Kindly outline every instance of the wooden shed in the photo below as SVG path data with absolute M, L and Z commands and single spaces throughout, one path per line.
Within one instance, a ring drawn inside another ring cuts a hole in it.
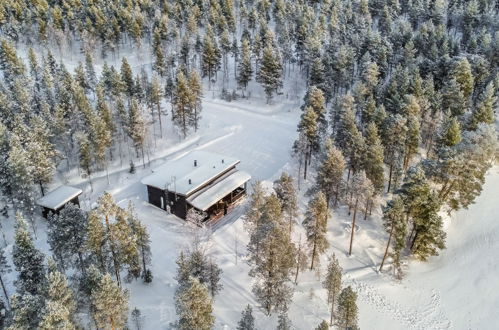
M 237 170 L 236 166 L 241 162 L 237 159 L 205 151 L 196 150 L 166 163 L 153 170 L 152 174 L 144 178 L 141 182 L 147 186 L 148 202 L 185 220 L 189 210 L 193 208 L 205 215 L 205 220 L 216 218 L 228 213 L 231 209 L 246 193 L 246 186 L 251 177 L 247 173 Z
M 58 214 L 61 209 L 66 205 L 70 203 L 80 206 L 79 200 L 79 196 L 82 192 L 82 190 L 78 188 L 63 185 L 52 191 L 48 193 L 37 201 L 37 204 L 42 207 L 42 214 L 46 219 L 48 217 L 49 213 Z

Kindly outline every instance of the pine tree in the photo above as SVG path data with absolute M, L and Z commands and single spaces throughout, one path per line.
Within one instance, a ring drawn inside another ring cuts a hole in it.
M 366 147 L 363 165 L 363 168 L 366 173 L 367 178 L 371 180 L 378 194 L 382 192 L 384 187 L 384 168 L 383 164 L 384 158 L 384 149 L 379 136 L 377 127 L 375 123 L 372 122 L 367 125 L 365 133 L 365 141 Z
M 172 111 L 172 119 L 174 123 L 182 132 L 184 139 L 187 135 L 188 127 L 188 120 L 192 116 L 191 112 L 192 108 L 190 105 L 193 98 L 190 91 L 188 81 L 183 72 L 179 71 L 176 76 L 176 82 L 175 87 L 173 92 Z
M 127 322 L 128 314 L 128 293 L 124 291 L 112 280 L 111 275 L 107 274 L 101 278 L 96 289 L 92 291 L 91 298 L 92 310 L 92 315 L 98 327 L 103 328 L 120 329 L 124 328 Z
M 6 274 L 11 272 L 11 268 L 7 261 L 7 260 L 5 256 L 4 249 L 0 250 L 0 284 L 2 287 L 2 289 L 7 305 L 10 305 L 9 296 L 7 292 L 5 283 L 6 275 Z
M 262 305 L 268 316 L 273 311 L 282 310 L 289 302 L 292 296 L 292 290 L 288 284 L 291 280 L 291 273 L 294 266 L 294 260 L 295 248 L 290 239 L 286 224 L 283 219 L 279 200 L 275 194 L 271 194 L 266 200 L 257 223 L 256 229 L 252 234 L 248 245 L 248 249 L 253 267 L 250 271 L 250 276 L 255 277 L 256 281 L 253 287 L 253 291 L 257 299 Z
M 242 313 L 241 312 L 242 316 L 238 323 L 236 330 L 254 330 L 256 329 L 254 324 L 255 320 L 253 315 L 252 312 L 252 307 L 248 304 Z
M 480 96 L 477 104 L 472 113 L 470 120 L 469 126 L 471 130 L 476 130 L 476 129 L 480 123 L 493 124 L 495 119 L 494 108 L 495 103 L 496 105 L 497 97 L 495 96 L 493 83 L 491 81 L 486 88 Z
M 201 100 L 202 96 L 202 88 L 201 79 L 196 71 L 192 71 L 189 75 L 188 81 L 188 85 L 190 97 L 189 104 L 190 109 L 189 112 L 189 125 L 193 127 L 195 132 L 197 132 L 199 125 L 199 121 L 201 117 L 200 112 L 201 114 L 202 106 Z
M 263 55 L 260 67 L 258 68 L 256 79 L 263 87 L 267 97 L 267 104 L 271 101 L 274 93 L 277 93 L 282 86 L 282 65 L 281 60 L 279 56 L 274 50 L 270 42 L 263 50 Z
M 286 311 L 285 313 L 284 311 L 280 313 L 278 317 L 278 324 L 276 328 L 276 330 L 291 330 L 291 322 Z
M 128 134 L 132 140 L 138 157 L 138 153 L 140 149 L 142 155 L 143 165 L 145 168 L 144 148 L 145 148 L 147 128 L 144 120 L 140 106 L 136 100 L 132 100 L 129 110 L 129 115 L 127 128 Z
M 73 294 L 70 288 L 66 277 L 56 269 L 55 262 L 49 259 L 48 288 L 48 299 L 46 306 L 40 325 L 40 329 L 46 330 L 55 329 L 76 329 L 73 321 L 73 317 L 76 309 L 76 304 L 73 297 Z
M 359 204 L 361 205 L 367 202 L 370 197 L 371 199 L 371 190 L 372 184 L 366 176 L 364 171 L 361 171 L 354 174 L 351 185 L 349 188 L 349 192 L 350 196 L 349 201 L 349 209 L 353 209 L 353 213 L 351 229 L 351 234 L 349 250 L 349 254 L 351 256 L 354 237 L 356 222 L 356 217 Z
M 326 111 L 325 99 L 323 91 L 315 86 L 311 86 L 307 91 L 304 99 L 304 103 L 301 109 L 306 109 L 307 107 L 311 107 L 317 115 L 317 119 L 319 130 L 321 136 L 325 136 L 327 128 Z
M 326 154 L 317 171 L 316 182 L 317 188 L 325 194 L 328 210 L 332 201 L 334 207 L 337 206 L 343 186 L 343 174 L 345 167 L 345 161 L 341 152 L 341 151 L 333 146 L 331 139 L 326 140 Z
M 289 225 L 289 232 L 291 236 L 292 231 L 292 227 L 298 211 L 298 201 L 294 184 L 293 179 L 287 172 L 283 172 L 280 178 L 274 182 L 274 189 L 278 198 L 280 199 L 283 212 L 288 219 Z
M 399 196 L 395 196 L 391 201 L 389 201 L 383 211 L 383 222 L 385 229 L 389 235 L 385 251 L 379 270 L 381 273 L 385 260 L 388 255 L 390 247 L 392 247 L 392 251 L 391 255 L 393 259 L 394 269 L 396 271 L 397 277 L 401 277 L 402 273 L 400 260 L 401 256 L 401 252 L 405 246 L 407 234 L 407 226 L 403 201 Z
M 16 214 L 16 223 L 15 240 L 12 253 L 13 253 L 13 263 L 18 274 L 18 278 L 15 283 L 19 294 L 30 294 L 34 296 L 42 295 L 46 281 L 45 275 L 44 256 L 40 251 L 35 248 L 31 237 L 27 230 L 27 226 L 23 216 L 19 213 Z
M 206 330 L 212 329 L 214 324 L 215 319 L 212 313 L 212 302 L 209 296 L 208 291 L 196 278 L 190 277 L 185 288 L 177 293 L 175 297 L 175 307 L 179 320 L 177 321 L 176 328 L 180 330 L 189 330 L 193 329 Z
M 312 156 L 318 149 L 319 145 L 319 139 L 317 121 L 317 115 L 313 109 L 313 108 L 309 106 L 305 110 L 298 125 L 299 139 L 295 143 L 295 147 L 299 146 L 297 145 L 303 146 L 300 150 L 296 150 L 296 152 L 300 153 L 300 157 L 303 157 L 304 166 L 304 178 L 306 181 L 307 174 L 307 170 L 308 166 L 311 162 Z
M 160 133 L 160 137 L 163 138 L 162 118 L 163 112 L 161 105 L 162 97 L 163 95 L 161 85 L 159 80 L 156 75 L 154 75 L 151 81 L 151 83 L 149 93 L 149 97 L 151 105 L 154 110 L 155 111 L 158 118 Z
M 470 64 L 466 58 L 461 58 L 456 64 L 451 74 L 452 77 L 455 78 L 460 87 L 460 89 L 463 94 L 465 100 L 469 98 L 473 91 L 474 82 L 474 78 L 472 73 Z
M 329 330 L 329 326 L 327 322 L 328 321 L 323 320 L 315 329 L 316 330 Z
M 327 291 L 328 303 L 331 304 L 331 308 L 330 325 L 333 325 L 334 313 L 335 308 L 336 310 L 337 298 L 341 290 L 342 274 L 342 269 L 335 255 L 333 254 L 328 266 L 326 276 L 322 284 Z
M 121 67 L 121 79 L 123 83 L 124 87 L 124 91 L 125 93 L 128 97 L 130 99 L 133 97 L 134 93 L 134 82 L 133 73 L 131 68 L 126 58 L 127 57 L 123 57 Z
M 246 88 L 253 75 L 253 70 L 251 60 L 250 46 L 247 39 L 243 39 L 241 49 L 241 60 L 238 65 L 237 70 L 238 74 L 237 75 L 237 82 L 238 86 L 244 90 L 246 90 Z
M 139 250 L 140 258 L 142 266 L 142 276 L 146 283 L 150 283 L 152 279 L 152 274 L 148 273 L 150 271 L 149 267 L 151 266 L 151 258 L 150 237 L 146 227 L 145 227 L 137 217 L 131 203 L 129 204 L 128 213 L 128 220 L 131 231 L 136 237 L 136 243 Z
M 320 255 L 325 252 L 329 245 L 326 235 L 327 231 L 328 211 L 325 195 L 321 192 L 318 192 L 309 203 L 303 223 L 303 225 L 306 230 L 308 243 L 311 249 L 311 264 L 310 269 L 314 269 L 314 265 Z
M 340 329 L 351 330 L 359 329 L 357 325 L 358 319 L 358 308 L 356 303 L 357 295 L 350 286 L 342 290 L 338 300 L 337 319 L 337 323 Z
M 220 57 L 221 55 L 215 40 L 212 34 L 208 30 L 204 37 L 202 56 L 202 71 L 203 77 L 208 76 L 210 89 L 211 87 L 211 83 L 212 77 L 216 75 L 217 72 L 220 68 Z
M 81 272 L 85 274 L 86 265 L 85 260 L 87 252 L 87 229 L 88 225 L 87 216 L 84 211 L 75 205 L 68 203 L 57 215 L 53 215 L 48 222 L 48 242 L 53 253 L 63 265 L 70 265 L 79 267 Z

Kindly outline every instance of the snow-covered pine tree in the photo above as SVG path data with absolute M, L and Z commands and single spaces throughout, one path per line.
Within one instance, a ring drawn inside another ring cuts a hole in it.
M 387 203 L 387 205 L 383 210 L 383 224 L 389 235 L 384 255 L 380 265 L 379 271 L 381 272 L 385 261 L 388 255 L 390 247 L 392 247 L 392 251 L 391 255 L 393 259 L 394 270 L 396 275 L 400 278 L 402 276 L 401 261 L 400 263 L 401 255 L 401 251 L 405 248 L 407 235 L 407 226 L 403 200 L 396 194 L 393 199 Z
M 44 256 L 34 245 L 32 238 L 28 232 L 26 223 L 21 213 L 16 213 L 16 224 L 15 239 L 12 252 L 13 254 L 12 258 L 15 268 L 18 273 L 18 278 L 15 283 L 18 293 L 22 295 L 27 293 L 36 296 L 43 295 L 46 282 L 44 260 Z
M 252 307 L 248 304 L 245 308 L 243 312 L 240 314 L 242 314 L 241 318 L 238 323 L 236 330 L 256 330 L 255 325 L 255 319 L 252 313 Z
M 8 292 L 7 293 L 5 282 L 6 278 L 6 274 L 11 272 L 11 268 L 7 261 L 6 257 L 5 256 L 4 249 L 0 250 L 0 285 L 1 285 L 5 300 L 7 302 L 7 306 L 11 305 L 10 304 Z
M 76 329 L 74 322 L 74 314 L 76 310 L 76 303 L 65 275 L 58 271 L 53 260 L 49 260 L 48 281 L 48 298 L 39 328 L 43 330 L 60 329 L 65 329 L 69 330 Z
M 352 289 L 350 285 L 342 290 L 338 300 L 337 319 L 338 328 L 352 330 L 357 330 L 358 328 L 357 321 L 358 323 L 358 308 L 356 302 L 357 298 L 357 294 Z
M 325 156 L 317 171 L 316 182 L 317 189 L 324 193 L 326 200 L 328 209 L 332 202 L 333 207 L 336 207 L 342 193 L 344 184 L 343 175 L 345 168 L 345 160 L 340 150 L 333 146 L 332 140 L 328 139 L 325 144 L 326 146 Z
M 209 84 L 209 89 L 211 89 L 211 81 L 213 76 L 216 76 L 217 71 L 220 69 L 221 55 L 212 31 L 210 25 L 206 29 L 207 31 L 203 42 L 202 61 L 202 71 L 203 77 L 208 76 Z
M 54 255 L 58 258 L 60 263 L 65 266 L 70 265 L 79 268 L 83 275 L 86 269 L 87 241 L 88 234 L 87 230 L 88 224 L 86 213 L 74 204 L 69 203 L 57 214 L 52 216 L 48 222 L 48 227 L 47 240 Z
M 248 247 L 252 264 L 250 276 L 257 278 L 252 289 L 256 298 L 262 305 L 268 316 L 274 311 L 279 311 L 286 307 L 292 296 L 292 289 L 289 284 L 294 263 L 295 246 L 290 240 L 287 226 L 282 216 L 280 201 L 274 193 L 267 198 L 260 217 L 258 221 L 258 225 L 256 229 L 252 234 Z
M 267 44 L 263 50 L 263 54 L 261 64 L 258 69 L 256 79 L 263 87 L 267 98 L 267 104 L 271 101 L 274 93 L 277 93 L 282 86 L 282 67 L 281 58 L 272 45 L 272 39 Z
M 333 325 L 334 313 L 337 303 L 337 299 L 339 294 L 341 290 L 342 278 L 342 269 L 336 256 L 333 254 L 328 265 L 327 270 L 326 276 L 322 284 L 322 285 L 327 291 L 328 302 L 331 306 L 330 325 Z
M 366 174 L 366 176 L 373 184 L 377 194 L 383 193 L 384 183 L 384 149 L 379 136 L 377 127 L 374 122 L 370 122 L 367 126 L 365 132 L 365 140 L 366 148 L 363 163 L 363 168 Z
M 366 176 L 364 171 L 360 171 L 355 173 L 352 179 L 352 182 L 348 189 L 349 199 L 349 210 L 353 209 L 352 223 L 351 228 L 351 235 L 349 249 L 349 255 L 351 255 L 352 251 L 356 223 L 356 217 L 359 204 L 360 205 L 365 204 L 372 195 L 372 184 Z
M 175 299 L 175 306 L 178 317 L 179 318 L 176 324 L 176 328 L 180 330 L 190 330 L 194 329 L 201 330 L 211 330 L 213 327 L 215 319 L 213 315 L 212 306 L 212 301 L 209 295 L 207 288 L 200 283 L 199 280 L 193 277 L 189 277 L 188 281 L 184 289 L 176 292 Z
M 140 259 L 142 266 L 142 276 L 145 282 L 148 283 L 152 281 L 152 274 L 150 273 L 151 259 L 150 237 L 146 227 L 141 222 L 137 217 L 135 212 L 131 203 L 130 203 L 127 210 L 128 216 L 128 220 L 131 231 L 136 237 L 136 241 L 137 247 L 139 251 Z
M 328 213 L 327 204 L 325 196 L 322 192 L 318 192 L 310 201 L 307 209 L 303 223 L 304 228 L 306 229 L 308 245 L 309 245 L 311 254 L 310 258 L 311 262 L 310 269 L 314 269 L 314 264 L 319 261 L 319 256 L 328 248 L 329 244 L 326 237 L 327 229 Z
M 251 79 L 253 74 L 253 70 L 252 66 L 250 46 L 248 39 L 243 39 L 241 49 L 241 60 L 238 65 L 237 70 L 237 83 L 239 87 L 243 90 L 243 98 L 244 96 L 244 92 L 246 89 L 248 84 Z
M 190 109 L 189 114 L 189 125 L 194 128 L 194 130 L 196 133 L 199 127 L 199 122 L 201 118 L 202 103 L 201 99 L 203 95 L 202 92 L 202 84 L 201 79 L 197 71 L 194 70 L 189 73 L 188 81 L 188 85 L 190 97 L 189 104 Z
M 274 181 L 273 186 L 277 196 L 281 202 L 282 210 L 289 223 L 289 234 L 291 235 L 294 222 L 297 215 L 298 209 L 298 200 L 293 178 L 287 173 L 283 172 L 278 180 Z
M 319 147 L 319 136 L 317 119 L 317 115 L 313 109 L 313 108 L 309 106 L 304 111 L 301 117 L 301 119 L 298 125 L 299 139 L 295 143 L 295 153 L 296 152 L 300 153 L 300 159 L 304 164 L 304 181 L 307 177 L 307 169 L 311 162 L 312 157 Z M 296 148 L 296 147 L 301 146 L 301 148 Z
M 292 325 L 287 313 L 287 311 L 281 311 L 278 317 L 278 324 L 276 328 L 276 330 L 290 330 L 292 329 Z
M 328 325 L 327 321 L 323 320 L 315 329 L 316 330 L 329 330 L 329 323 Z
M 91 306 L 92 316 L 99 328 L 112 329 L 120 329 L 125 328 L 128 316 L 128 292 L 121 289 L 112 279 L 111 275 L 107 274 L 100 279 L 97 287 L 91 292 Z
M 191 115 L 190 111 L 193 109 L 190 106 L 193 98 L 190 91 L 189 86 L 188 80 L 182 71 L 179 71 L 176 76 L 176 81 L 172 96 L 172 119 L 174 123 L 181 131 L 184 138 L 187 136 L 188 126 L 188 122 Z
M 143 165 L 145 168 L 145 162 L 144 151 L 146 142 L 147 128 L 143 116 L 142 110 L 138 102 L 135 99 L 130 102 L 128 123 L 127 124 L 127 130 L 128 134 L 132 140 L 136 151 L 137 157 L 139 157 L 139 149 L 142 155 Z

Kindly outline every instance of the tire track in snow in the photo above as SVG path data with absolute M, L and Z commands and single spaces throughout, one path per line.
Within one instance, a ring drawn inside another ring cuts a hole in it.
M 358 299 L 374 307 L 374 309 L 381 313 L 386 314 L 408 327 L 408 328 L 421 330 L 438 329 L 453 329 L 452 324 L 447 318 L 442 310 L 439 294 L 433 289 L 430 303 L 424 307 L 421 311 L 414 309 L 406 309 L 396 302 L 391 301 L 377 290 L 374 286 L 368 284 L 351 278 L 347 275 L 345 279 L 346 284 L 351 285 L 353 289 L 358 293 Z

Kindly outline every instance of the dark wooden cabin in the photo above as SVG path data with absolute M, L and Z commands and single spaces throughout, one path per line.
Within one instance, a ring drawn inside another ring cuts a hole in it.
M 52 191 L 48 193 L 37 201 L 37 204 L 42 207 L 42 215 L 47 219 L 50 213 L 57 214 L 69 203 L 75 204 L 79 207 L 80 205 L 79 200 L 79 196 L 82 192 L 82 190 L 74 187 L 68 186 L 63 185 Z
M 146 177 L 141 182 L 147 186 L 148 199 L 150 203 L 183 219 L 187 218 L 188 211 L 192 208 L 205 215 L 205 220 L 218 218 L 228 213 L 234 206 L 246 194 L 246 186 L 251 177 L 246 173 L 235 169 L 240 161 L 234 158 L 222 156 L 214 153 L 196 150 L 177 159 L 172 160 L 153 170 L 152 174 Z

